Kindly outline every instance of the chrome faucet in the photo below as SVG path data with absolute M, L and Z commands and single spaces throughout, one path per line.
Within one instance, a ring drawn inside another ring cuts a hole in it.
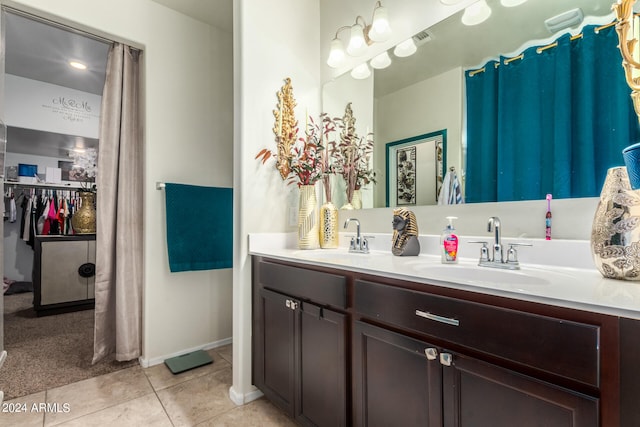
M 511 243 L 505 260 L 505 252 L 501 240 L 501 223 L 499 218 L 494 216 L 489 218 L 487 228 L 487 232 L 494 232 L 494 241 L 492 247 L 492 251 L 491 255 L 486 241 L 474 241 L 469 243 L 482 243 L 480 259 L 477 265 L 481 266 L 516 270 L 520 268 L 517 256 L 516 246 L 532 246 L 531 244 L 517 243 Z
M 492 261 L 504 263 L 503 255 L 501 239 L 501 226 L 500 219 L 494 216 L 489 218 L 487 227 L 487 231 L 491 232 L 495 230 L 495 236 L 493 246 L 493 256 Z
M 352 221 L 356 223 L 356 236 L 351 238 L 349 252 L 362 253 L 368 253 L 369 251 L 368 242 L 366 237 L 362 237 L 360 231 L 360 223 L 358 219 L 354 218 L 348 218 L 344 224 L 344 228 L 346 229 L 348 225 Z

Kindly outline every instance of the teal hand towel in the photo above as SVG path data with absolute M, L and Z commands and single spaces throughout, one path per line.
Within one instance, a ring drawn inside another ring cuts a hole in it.
M 166 210 L 166 230 L 170 272 L 232 268 L 233 234 L 233 194 L 231 188 L 209 187 L 170 183 L 166 183 L 165 188 Z

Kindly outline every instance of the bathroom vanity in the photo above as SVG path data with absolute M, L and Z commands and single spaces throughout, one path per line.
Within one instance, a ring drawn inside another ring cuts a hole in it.
M 534 289 L 559 287 L 558 281 L 582 283 L 586 293 L 598 288 L 604 300 L 619 300 L 619 296 L 605 294 L 621 284 L 627 285 L 634 304 L 638 284 L 610 281 L 588 272 L 548 272 L 543 275 L 485 271 L 471 264 L 446 270 L 432 257 L 393 257 L 390 253 L 350 254 L 342 249 L 331 251 L 253 251 L 253 381 L 266 397 L 303 425 L 336 426 L 414 426 L 621 426 L 640 425 L 640 415 L 634 398 L 640 395 L 640 371 L 635 367 L 640 359 L 640 313 L 625 307 L 560 301 L 558 289 L 547 302 Z M 476 279 L 465 279 L 468 269 Z M 482 283 L 495 277 L 496 285 Z M 587 278 L 599 282 L 590 288 Z

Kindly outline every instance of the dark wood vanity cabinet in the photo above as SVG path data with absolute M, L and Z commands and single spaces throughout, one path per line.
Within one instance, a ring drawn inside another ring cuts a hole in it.
M 347 418 L 348 387 L 347 376 L 347 314 L 340 311 L 346 308 L 346 278 L 336 275 L 264 262 L 254 264 L 254 277 L 253 338 L 254 352 L 253 375 L 255 385 L 274 403 L 303 425 L 330 426 L 345 426 L 350 424 Z
M 597 387 L 599 367 L 599 327 L 586 325 L 394 287 L 372 282 L 355 280 L 355 313 L 360 319 L 354 327 L 354 396 L 355 426 L 386 426 L 393 418 L 402 420 L 401 425 L 450 426 L 565 426 L 585 427 L 599 425 L 599 399 L 525 374 L 533 368 Z M 529 368 L 518 372 L 517 363 Z M 482 354 L 494 364 L 481 360 Z M 468 356 L 479 351 L 481 355 L 477 357 Z M 500 365 L 500 357 L 505 359 L 504 365 Z
M 265 259 L 254 256 L 254 305 L 253 310 L 254 382 L 270 400 L 285 410 L 302 425 L 491 427 L 566 426 L 586 427 L 595 426 L 609 427 L 640 425 L 640 410 L 637 404 L 640 382 L 640 321 L 613 316 L 384 277 Z

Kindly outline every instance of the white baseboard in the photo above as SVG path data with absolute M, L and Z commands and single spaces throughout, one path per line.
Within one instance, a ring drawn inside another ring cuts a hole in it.
M 177 356 L 187 353 L 199 350 L 208 350 L 224 346 L 232 343 L 232 338 L 230 337 L 228 338 L 209 343 L 204 345 L 186 349 L 181 350 L 177 352 L 161 356 L 148 359 L 141 357 L 139 358 L 139 362 L 142 367 L 145 368 L 163 363 L 166 359 Z
M 263 393 L 257 388 L 250 392 L 246 393 L 240 393 L 235 390 L 232 385 L 229 390 L 229 397 L 237 406 L 241 406 L 259 398 L 263 396 Z

